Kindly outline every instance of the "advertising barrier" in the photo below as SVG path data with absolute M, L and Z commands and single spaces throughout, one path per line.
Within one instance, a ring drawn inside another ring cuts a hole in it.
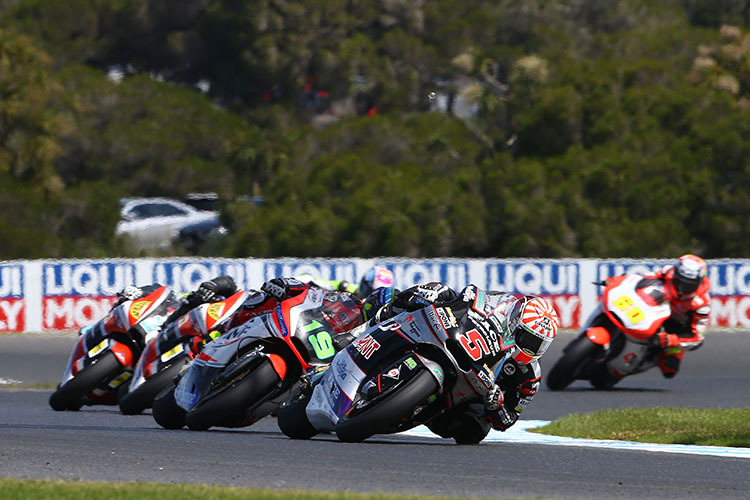
M 371 259 L 239 259 L 182 258 L 176 259 L 53 260 L 11 261 L 0 262 L 0 333 L 75 330 L 95 322 L 108 313 L 116 293 L 128 285 L 162 284 L 184 293 L 194 290 L 205 280 L 223 274 L 231 275 L 241 289 L 259 288 L 264 281 L 279 276 L 299 276 L 305 274 L 331 280 L 345 280 L 356 283 L 368 268 L 376 264 L 387 267 L 394 272 L 396 288 L 403 289 L 419 283 L 440 281 L 458 290 L 471 283 L 486 289 L 507 291 L 518 294 L 537 294 L 549 300 L 558 312 L 563 328 L 578 328 L 598 302 L 601 287 L 597 283 L 609 276 L 627 273 L 647 274 L 671 262 L 666 260 L 590 259 L 399 259 L 393 258 Z M 711 327 L 750 328 L 750 260 L 715 260 L 708 263 L 712 302 Z

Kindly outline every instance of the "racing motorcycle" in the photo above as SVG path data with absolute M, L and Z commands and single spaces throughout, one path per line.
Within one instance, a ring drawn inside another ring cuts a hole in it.
M 241 427 L 248 426 L 274 412 L 298 385 L 303 374 L 314 372 L 329 364 L 336 351 L 333 336 L 351 329 L 361 321 L 360 306 L 349 293 L 327 292 L 315 287 L 308 287 L 260 312 L 206 345 L 175 380 L 175 385 L 162 391 L 153 402 L 153 416 L 158 424 L 168 429 L 179 428 L 185 425 L 192 430 L 205 430 L 213 426 L 228 427 Z
M 162 286 L 145 296 L 117 304 L 106 316 L 93 325 L 82 328 L 72 351 L 61 382 L 49 398 L 49 404 L 55 411 L 78 410 L 84 405 L 104 404 L 116 405 L 119 388 L 131 377 L 144 344 L 153 338 L 169 315 L 180 306 L 181 300 L 169 287 Z
M 662 349 L 655 341 L 665 321 L 670 317 L 671 312 L 662 281 L 635 274 L 611 277 L 599 284 L 604 286 L 602 299 L 577 337 L 563 349 L 563 353 L 547 376 L 547 386 L 553 390 L 562 390 L 577 379 L 588 380 L 596 389 L 609 389 L 624 377 L 645 371 L 655 366 Z
M 278 425 L 284 434 L 295 439 L 308 439 L 319 433 L 335 432 L 339 440 L 347 442 L 360 442 L 374 435 L 401 432 L 422 424 L 463 403 L 475 402 L 487 392 L 514 351 L 515 341 L 508 335 L 499 336 L 494 346 L 487 348 L 504 353 L 494 372 L 486 364 L 480 365 L 475 361 L 481 358 L 480 350 L 486 346 L 470 317 L 487 320 L 483 303 L 484 295 L 480 293 L 473 302 L 457 307 L 438 307 L 431 305 L 413 312 L 403 312 L 381 323 L 362 325 L 355 330 L 356 340 L 336 354 L 328 370 L 312 377 L 309 386 L 305 386 L 278 411 Z
M 118 396 L 120 409 L 123 414 L 138 414 L 151 407 L 155 396 L 165 388 L 171 385 L 173 379 L 180 371 L 195 355 L 194 351 L 200 349 L 201 344 L 219 336 L 221 328 L 230 320 L 232 316 L 242 305 L 249 294 L 245 291 L 239 291 L 225 299 L 211 303 L 204 303 L 188 312 L 162 329 L 156 337 L 147 344 L 137 363 L 132 377 L 129 382 L 121 386 Z

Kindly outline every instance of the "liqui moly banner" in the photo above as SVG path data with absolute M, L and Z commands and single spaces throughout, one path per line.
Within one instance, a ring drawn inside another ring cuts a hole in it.
M 26 300 L 24 294 L 24 267 L 22 264 L 4 263 L 0 263 L 0 332 L 6 332 L 25 331 L 25 314 Z
M 549 300 L 558 312 L 562 328 L 578 328 L 599 301 L 601 288 L 597 283 L 609 276 L 627 273 L 648 274 L 671 262 L 666 260 L 586 259 L 535 260 L 519 259 L 401 259 L 393 258 L 371 259 L 231 259 L 176 259 L 65 260 L 9 261 L 0 263 L 0 332 L 75 330 L 95 322 L 108 313 L 117 292 L 131 284 L 139 286 L 157 283 L 169 286 L 177 292 L 186 293 L 196 289 L 202 281 L 224 274 L 231 275 L 241 289 L 258 289 L 265 280 L 280 276 L 312 276 L 328 280 L 344 280 L 354 283 L 373 265 L 385 266 L 393 272 L 396 288 L 401 289 L 429 281 L 440 281 L 459 291 L 470 283 L 486 289 L 506 291 L 517 294 L 536 294 Z M 708 262 L 712 300 L 711 326 L 750 328 L 750 260 L 717 260 Z

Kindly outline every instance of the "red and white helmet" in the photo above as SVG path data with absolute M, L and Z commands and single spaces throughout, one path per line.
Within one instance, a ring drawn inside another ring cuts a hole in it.
M 559 325 L 558 315 L 552 306 L 546 301 L 538 297 L 528 295 L 517 299 L 510 309 L 506 325 L 515 340 L 517 347 L 527 355 L 536 358 L 542 356 L 554 339 Z
M 666 274 L 667 282 L 671 284 L 679 298 L 685 298 L 693 296 L 703 281 L 707 274 L 707 267 L 705 261 L 701 258 L 692 254 L 687 254 L 680 257 L 677 264 Z

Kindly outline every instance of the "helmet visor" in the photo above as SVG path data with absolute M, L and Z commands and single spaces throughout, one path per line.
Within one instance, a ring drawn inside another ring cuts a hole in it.
M 545 353 L 552 341 L 552 338 L 543 338 L 525 328 L 523 324 L 519 324 L 514 331 L 514 336 L 516 340 L 516 344 L 522 351 L 531 356 L 540 356 Z
M 677 274 L 674 276 L 673 283 L 675 288 L 679 295 L 682 296 L 689 295 L 695 293 L 698 288 L 700 284 L 700 280 L 696 279 L 688 279 Z

